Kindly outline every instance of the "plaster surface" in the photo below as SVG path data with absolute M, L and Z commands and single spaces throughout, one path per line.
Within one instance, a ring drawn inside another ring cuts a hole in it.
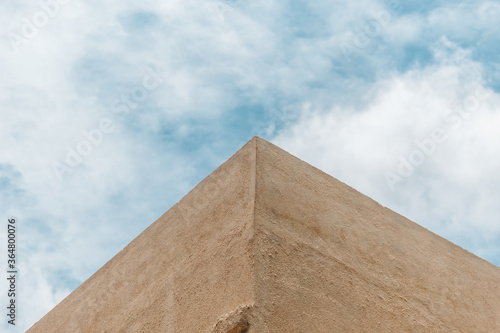
M 307 333 L 356 332 L 449 332 L 453 333 L 500 332 L 500 268 L 474 255 L 381 205 L 350 187 L 262 139 L 256 137 L 202 182 L 36 324 L 27 332 L 149 332 L 266 333 L 289 332 Z

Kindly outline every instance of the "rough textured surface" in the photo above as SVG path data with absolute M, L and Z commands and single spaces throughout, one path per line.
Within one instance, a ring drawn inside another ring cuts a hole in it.
M 253 304 L 254 294 L 253 228 L 255 181 L 255 141 L 252 141 L 202 182 L 185 197 L 148 228 L 30 329 L 30 333 L 63 333 L 162 332 L 212 332 L 214 325 L 224 313 L 228 313 L 245 304 Z
M 245 333 L 249 331 L 250 327 L 250 322 L 254 321 L 252 314 L 253 306 L 245 305 L 239 307 L 233 311 L 229 313 L 222 316 L 214 326 L 213 333 Z
M 255 228 L 256 232 L 256 304 L 258 332 L 447 332 L 500 332 L 500 269 L 388 209 L 321 171 L 297 159 L 267 142 L 259 140 L 257 147 Z
M 397 214 L 328 175 L 294 157 L 262 139 L 254 138 L 234 156 L 208 177 L 184 198 L 37 323 L 27 332 L 205 332 L 210 333 L 357 332 L 500 332 L 500 269 Z

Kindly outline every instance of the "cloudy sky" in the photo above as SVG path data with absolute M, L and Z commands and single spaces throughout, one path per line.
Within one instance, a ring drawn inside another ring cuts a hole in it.
M 18 217 L 19 315 L 17 329 L 7 328 L 5 317 L 0 324 L 0 330 L 24 332 L 254 135 L 265 138 L 400 213 L 496 265 L 500 265 L 500 2 L 485 0 L 396 1 L 202 0 L 132 1 L 24 0 L 0 2 L 0 159 L 0 257 L 6 258 L 6 226 L 8 216 Z M 6 280 L 0 280 L 0 302 L 5 303 Z

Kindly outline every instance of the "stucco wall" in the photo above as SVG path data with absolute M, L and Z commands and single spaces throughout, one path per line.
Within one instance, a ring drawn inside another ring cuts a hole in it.
M 295 332 L 301 333 L 364 332 L 445 332 L 449 333 L 500 332 L 500 269 L 386 208 L 346 185 L 262 139 L 255 138 L 208 177 L 34 326 L 28 333 L 77 332 L 260 333 Z
M 339 181 L 265 141 L 259 139 L 257 147 L 256 244 L 257 296 L 256 303 L 260 318 L 267 318 L 257 332 L 384 332 L 445 332 L 449 333 L 500 332 L 500 269 L 388 209 Z

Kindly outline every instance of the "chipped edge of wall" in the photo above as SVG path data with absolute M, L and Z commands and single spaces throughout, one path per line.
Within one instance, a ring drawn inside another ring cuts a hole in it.
M 212 333 L 248 333 L 250 329 L 252 316 L 253 305 L 243 305 L 230 312 L 220 317 L 215 325 L 213 326 Z

